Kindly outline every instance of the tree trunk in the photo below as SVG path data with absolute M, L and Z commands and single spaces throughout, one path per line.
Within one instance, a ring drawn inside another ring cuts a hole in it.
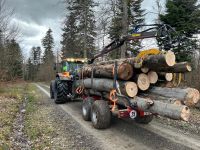
M 89 79 L 80 80 L 76 82 L 76 87 L 77 87 L 83 84 L 84 87 L 88 89 L 93 89 L 97 91 L 104 92 L 104 91 L 109 92 L 112 90 L 113 90 L 113 80 L 109 79 L 103 79 L 93 78 L 93 82 L 91 78 L 87 78 Z M 122 94 L 127 96 L 132 97 L 136 96 L 138 92 L 138 88 L 136 84 L 133 82 L 117 81 L 117 88 L 118 86 Z
M 147 58 L 144 58 L 142 65 L 142 67 L 146 67 L 153 70 L 156 69 L 160 70 L 159 69 L 160 67 L 164 67 L 162 68 L 172 66 L 175 64 L 175 54 L 173 52 L 169 51 L 167 52 L 166 53 L 166 54 L 151 55 L 146 57 Z
M 140 94 L 140 96 L 145 98 L 149 98 L 156 101 L 160 101 L 166 103 L 179 105 L 183 105 L 182 104 L 181 100 L 179 100 L 175 98 L 170 98 L 157 95 L 153 94 L 149 94 L 144 93 Z
M 159 72 L 161 73 L 158 73 L 159 80 L 169 81 L 167 82 L 169 82 L 173 80 L 173 74 L 171 73 Z
M 131 64 L 133 68 L 147 68 L 153 70 L 159 71 L 159 68 L 162 68 L 171 66 L 175 65 L 175 56 L 173 52 L 169 51 L 164 54 L 152 55 L 146 56 L 143 61 L 142 64 L 137 63 L 138 59 L 135 57 L 132 58 L 118 59 L 102 62 L 96 62 L 96 65 L 98 65 L 113 64 L 115 62 L 121 63 L 124 62 Z
M 162 96 L 171 98 L 175 98 L 181 100 L 185 105 L 189 106 L 193 106 L 198 102 L 200 97 L 199 92 L 198 90 L 191 88 L 182 89 L 178 88 L 172 88 L 158 87 L 154 87 L 148 90 L 149 94 L 154 94 Z
M 174 73 L 180 73 L 191 72 L 192 71 L 192 67 L 186 62 L 180 62 L 182 63 L 177 63 L 173 66 L 167 67 L 154 68 L 155 71 L 165 72 Z
M 157 114 L 163 116 L 173 119 L 188 121 L 190 116 L 190 111 L 188 107 L 187 106 L 170 104 L 161 102 L 159 101 L 153 101 L 153 105 L 149 107 L 149 101 L 150 100 L 139 97 L 135 97 L 137 98 L 131 100 L 132 103 L 136 102 L 139 108 L 145 111 L 149 111 L 149 112 Z
M 150 87 L 150 83 L 147 75 L 143 73 L 139 74 L 137 74 L 134 78 L 134 80 L 137 84 L 138 88 L 143 91 L 145 91 Z
M 91 77 L 92 73 L 92 68 L 93 70 L 93 76 L 96 77 L 102 78 L 100 77 L 107 78 L 112 78 L 114 77 L 114 73 L 115 65 L 113 64 L 107 64 L 103 65 L 93 65 L 93 66 L 91 65 L 83 67 L 83 76 L 86 77 Z M 118 79 L 125 80 L 129 80 L 133 75 L 133 67 L 128 63 L 118 63 L 117 68 L 117 75 Z
M 150 73 L 149 71 L 147 75 L 150 83 L 150 84 L 154 84 L 157 83 L 158 79 L 158 74 L 156 72 L 152 71 L 150 71 Z

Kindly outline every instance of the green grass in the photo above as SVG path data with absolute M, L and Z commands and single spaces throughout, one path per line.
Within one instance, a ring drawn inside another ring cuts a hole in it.
M 5 84 L 0 84 L 0 150 L 3 149 L 7 149 L 5 148 L 10 146 L 10 144 L 9 137 L 12 131 L 12 126 L 17 113 L 19 111 L 19 107 L 21 104 L 23 100 L 23 91 L 24 91 L 26 87 L 25 83 L 12 84 L 8 84 L 4 83 Z
M 30 84 L 28 87 L 28 102 L 26 107 L 25 126 L 25 132 L 29 138 L 34 144 L 33 145 L 33 149 L 43 149 L 47 147 L 50 147 L 51 143 L 51 139 L 47 137 L 51 137 L 54 133 L 54 128 L 53 128 L 51 123 L 49 123 L 48 117 L 49 113 L 51 110 L 47 107 L 43 106 L 44 102 L 43 101 L 42 95 L 37 92 L 37 90 L 35 86 Z
M 52 146 L 51 143 L 51 138 L 55 133 L 55 129 L 54 129 L 52 124 L 53 124 L 52 120 L 48 118 L 51 111 L 51 110 L 52 109 L 45 105 L 45 100 L 42 95 L 35 86 L 36 85 L 28 83 L 6 84 L 1 84 L 0 82 L 0 150 L 4 150 L 9 149 L 12 145 L 12 143 L 9 138 L 12 132 L 13 123 L 15 119 L 20 106 L 25 98 L 25 95 L 27 98 L 26 109 L 25 113 L 24 132 L 32 143 L 32 149 L 42 150 L 43 149 L 47 149 Z

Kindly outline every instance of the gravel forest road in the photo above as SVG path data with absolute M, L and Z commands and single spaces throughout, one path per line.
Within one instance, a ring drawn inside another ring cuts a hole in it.
M 80 125 L 81 129 L 85 131 L 89 135 L 94 137 L 94 142 L 93 143 L 95 147 L 98 146 L 98 149 L 117 150 L 121 150 L 125 149 L 127 150 L 131 149 L 142 150 L 171 150 L 178 150 L 200 149 L 200 136 L 196 135 L 188 135 L 175 128 L 166 126 L 155 121 L 153 121 L 148 125 L 143 125 L 137 124 L 131 120 L 123 119 L 113 118 L 111 127 L 105 130 L 98 130 L 93 128 L 91 122 L 87 122 L 82 119 L 81 110 L 81 101 L 76 101 L 74 102 L 58 105 L 60 109 L 72 118 L 76 122 Z M 49 97 L 49 88 L 47 85 L 40 83 L 35 84 L 38 88 L 44 95 L 44 96 Z M 50 104 L 51 102 L 53 106 L 52 100 L 49 98 Z M 94 144 L 98 143 L 98 145 Z

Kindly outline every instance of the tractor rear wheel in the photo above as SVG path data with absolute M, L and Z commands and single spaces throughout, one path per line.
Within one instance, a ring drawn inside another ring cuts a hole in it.
M 82 109 L 82 116 L 85 121 L 90 121 L 91 119 L 91 109 L 93 102 L 94 104 L 94 99 L 91 97 L 86 98 L 88 99 L 83 100 Z
M 109 106 L 107 102 L 103 100 L 97 100 L 93 103 L 91 111 L 91 120 L 94 127 L 94 128 L 99 129 L 104 129 L 109 127 L 111 122 L 111 115 Z
M 55 82 L 56 85 L 54 93 L 54 100 L 56 104 L 64 103 L 70 101 L 69 96 L 68 98 L 69 93 L 68 84 L 66 81 L 56 80 L 56 84 Z

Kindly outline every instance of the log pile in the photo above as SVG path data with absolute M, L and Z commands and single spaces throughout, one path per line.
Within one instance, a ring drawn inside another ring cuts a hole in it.
M 175 56 L 173 52 L 169 51 L 167 52 L 155 55 L 148 55 L 139 60 L 136 56 L 136 58 L 119 59 L 109 61 L 97 62 L 93 64 L 84 66 L 81 71 L 80 75 L 82 79 L 78 81 L 76 87 L 82 86 L 85 90 L 86 94 L 92 95 L 96 95 L 100 96 L 105 99 L 111 100 L 110 93 L 114 88 L 119 94 L 129 97 L 132 103 L 136 103 L 138 108 L 145 111 L 164 116 L 174 119 L 178 119 L 188 121 L 190 112 L 189 107 L 195 106 L 198 102 L 200 98 L 200 95 L 198 90 L 191 88 L 174 88 L 158 87 L 156 83 L 165 82 L 171 82 L 173 79 L 173 73 L 184 73 L 192 71 L 191 66 L 187 62 L 175 63 Z M 126 107 L 129 104 L 122 98 L 117 96 L 117 103 Z

